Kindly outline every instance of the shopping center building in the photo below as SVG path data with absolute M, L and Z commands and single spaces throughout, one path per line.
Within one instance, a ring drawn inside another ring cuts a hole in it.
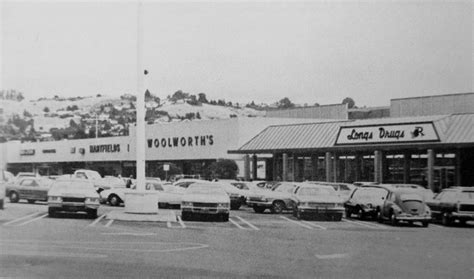
M 184 174 L 201 174 L 208 165 L 220 159 L 231 159 L 236 161 L 239 167 L 239 176 L 249 179 L 284 180 L 300 181 L 312 180 L 344 182 L 371 181 L 390 183 L 411 183 L 424 184 L 436 190 L 455 185 L 474 186 L 474 93 L 444 95 L 399 99 L 392 99 L 387 107 L 352 109 L 340 104 L 317 107 L 307 107 L 267 113 L 267 117 L 235 118 L 219 120 L 193 121 L 146 125 L 146 176 L 153 176 L 166 165 L 172 163 L 178 166 Z M 131 128 L 130 136 L 43 142 L 25 142 L 13 141 L 0 144 L 1 165 L 14 173 L 21 171 L 31 171 L 46 175 L 67 174 L 82 168 L 97 170 L 103 175 L 119 175 L 126 176 L 135 174 L 136 143 L 135 130 Z
M 330 122 L 320 122 L 270 126 L 261 131 L 258 135 L 237 149 L 229 150 L 229 154 L 244 154 L 251 157 L 252 162 L 259 160 L 259 156 L 271 156 L 267 161 L 267 179 L 297 181 L 312 180 L 338 182 L 371 181 L 387 183 L 415 183 L 425 185 L 436 191 L 453 185 L 474 186 L 474 94 L 470 93 L 391 100 L 390 117 L 364 120 L 337 120 Z

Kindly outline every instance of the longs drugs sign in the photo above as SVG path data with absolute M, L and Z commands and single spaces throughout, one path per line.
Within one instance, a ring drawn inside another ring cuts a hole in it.
M 344 126 L 340 128 L 335 144 L 336 145 L 347 145 L 393 143 L 405 143 L 428 142 L 435 142 L 440 140 L 436 130 L 432 122 L 427 122 L 423 123 L 397 124 L 376 125 L 360 126 Z

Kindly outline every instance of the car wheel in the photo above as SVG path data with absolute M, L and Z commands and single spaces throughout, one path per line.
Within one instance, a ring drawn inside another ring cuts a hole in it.
M 262 213 L 266 210 L 264 209 L 266 208 L 258 206 L 254 205 L 253 208 L 256 213 Z
M 365 214 L 362 208 L 358 208 L 358 213 L 360 221 L 361 220 L 365 220 L 366 218 Z
M 341 221 L 342 219 L 342 214 L 336 214 L 334 215 L 333 216 L 333 220 L 336 221 Z
M 445 212 L 442 216 L 442 220 L 441 221 L 444 226 L 450 226 L 452 222 L 451 218 L 449 213 Z
M 26 200 L 29 201 L 27 202 L 31 204 L 35 203 L 35 200 L 30 199 Z
M 298 220 L 302 219 L 303 215 L 302 217 L 301 211 L 297 210 L 296 211 L 296 217 Z
M 19 196 L 17 192 L 13 191 L 12 193 L 11 191 L 9 198 L 10 198 L 10 202 L 13 203 L 17 203 L 19 200 Z
M 229 220 L 229 213 L 225 213 L 221 215 L 221 220 L 224 222 L 228 222 Z
M 383 218 L 381 210 L 378 210 L 376 216 L 377 222 L 382 223 L 383 223 Z
M 285 204 L 281 201 L 275 201 L 272 205 L 271 209 L 272 213 L 282 213 L 285 208 Z
M 397 220 L 394 212 L 392 212 L 390 216 L 390 221 L 392 226 L 394 226 L 398 225 L 398 220 Z
M 423 227 L 428 227 L 429 226 L 429 222 L 427 221 L 423 221 L 422 224 Z
M 464 220 L 459 220 L 459 222 L 461 226 L 465 226 L 466 224 L 466 220 L 462 219 Z
M 97 209 L 87 209 L 86 211 L 87 215 L 91 218 L 97 218 Z
M 234 204 L 231 204 L 231 210 L 239 210 L 239 209 L 241 206 L 241 202 L 238 202 Z
M 117 195 L 113 194 L 114 195 L 109 196 L 108 201 L 111 206 L 119 206 L 121 202 L 121 200 Z
M 351 210 L 348 208 L 345 209 L 346 218 L 350 218 L 352 214 L 352 210 Z
M 56 215 L 56 209 L 54 208 L 48 208 L 48 213 L 49 217 L 55 217 Z
M 0 209 L 4 209 L 4 199 L 1 199 L 0 202 Z

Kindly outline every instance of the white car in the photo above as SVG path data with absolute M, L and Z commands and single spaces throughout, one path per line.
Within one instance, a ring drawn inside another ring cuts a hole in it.
M 209 182 L 192 183 L 186 190 L 182 198 L 181 209 L 181 218 L 184 220 L 188 220 L 191 216 L 199 214 L 200 215 L 209 215 L 220 216 L 223 221 L 229 221 L 230 203 L 230 199 L 227 193 L 217 184 Z
M 294 216 L 300 219 L 307 217 L 316 217 L 320 218 L 323 217 L 329 220 L 341 221 L 345 209 L 344 207 L 343 200 L 338 194 L 332 185 L 319 185 L 316 187 L 312 184 L 303 184 L 295 189 L 292 195 L 292 200 L 295 205 L 293 211 Z
M 158 206 L 160 207 L 179 206 L 181 203 L 181 198 L 183 194 L 182 190 L 178 189 L 171 184 L 167 183 L 160 182 L 156 180 L 146 180 L 145 190 L 156 191 L 158 192 Z M 126 188 L 125 186 L 121 186 L 104 190 L 100 192 L 101 202 L 105 203 L 108 202 L 112 206 L 118 206 L 125 201 L 125 193 L 129 191 L 133 191 L 135 188 Z
M 308 181 L 304 183 L 307 183 L 312 184 L 320 186 L 332 186 L 337 193 L 339 197 L 343 199 L 343 202 L 349 200 L 350 196 L 357 186 L 353 185 L 354 184 L 342 183 L 333 182 L 317 181 Z
M 63 211 L 70 212 L 86 212 L 89 217 L 93 218 L 97 218 L 97 211 L 99 207 L 99 196 L 94 187 L 93 183 L 83 180 L 72 180 L 68 181 L 58 181 L 53 184 L 48 192 L 48 212 L 51 217 L 56 216 L 57 212 Z
M 262 191 L 256 194 L 252 194 L 247 200 L 247 205 L 253 208 L 256 213 L 263 213 L 266 209 L 270 209 L 271 213 L 281 213 L 285 210 L 292 210 L 294 205 L 291 198 L 293 192 L 295 188 L 299 186 L 297 182 L 280 182 L 275 184 L 270 191 Z
M 248 193 L 243 190 L 239 189 L 232 184 L 231 182 L 223 181 L 217 181 L 215 182 L 211 182 L 213 183 L 220 186 L 229 196 L 231 203 L 231 210 L 238 210 L 242 205 L 246 203 L 247 195 Z

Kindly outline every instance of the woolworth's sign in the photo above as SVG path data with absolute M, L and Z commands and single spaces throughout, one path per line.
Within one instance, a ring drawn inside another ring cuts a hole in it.
M 335 144 L 336 145 L 348 145 L 371 144 L 394 143 L 405 143 L 428 142 L 435 142 L 440 140 L 436 130 L 432 122 L 425 122 L 423 123 L 397 124 L 376 125 L 360 126 L 344 126 L 340 128 Z

